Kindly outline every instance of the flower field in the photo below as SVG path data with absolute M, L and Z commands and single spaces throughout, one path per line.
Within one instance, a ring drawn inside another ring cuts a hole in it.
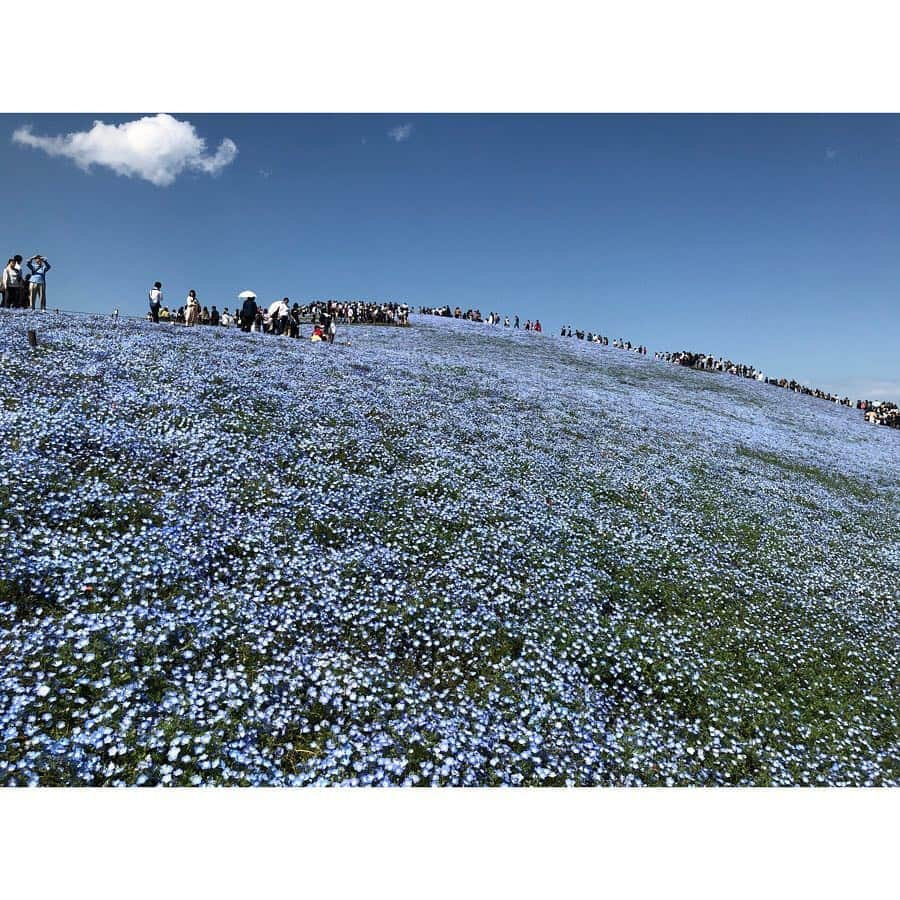
M 683 369 L 614 349 L 467 323 L 414 316 L 411 329 L 345 327 L 333 346 L 217 328 L 188 329 L 90 317 L 6 312 L 0 326 L 0 785 L 900 785 L 900 433 L 867 425 L 859 412 L 747 380 Z M 38 327 L 39 347 L 28 349 L 27 327 Z

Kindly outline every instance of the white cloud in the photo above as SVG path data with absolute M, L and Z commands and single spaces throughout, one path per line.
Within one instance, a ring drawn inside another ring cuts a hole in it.
M 402 142 L 410 138 L 413 130 L 412 122 L 394 127 L 387 132 L 387 133 L 390 138 L 396 142 Z
M 94 165 L 107 167 L 120 175 L 144 179 L 158 186 L 169 186 L 187 169 L 215 176 L 237 156 L 237 147 L 231 139 L 224 138 L 213 155 L 206 154 L 206 141 L 199 136 L 191 123 L 178 120 L 166 113 L 116 125 L 109 125 L 96 120 L 90 130 L 49 137 L 34 135 L 30 125 L 19 128 L 13 133 L 12 142 L 45 151 L 48 155 L 70 158 L 86 172 Z

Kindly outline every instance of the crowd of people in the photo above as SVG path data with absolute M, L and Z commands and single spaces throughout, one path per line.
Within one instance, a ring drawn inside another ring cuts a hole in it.
M 654 359 L 701 370 L 718 372 L 754 380 L 849 407 L 854 405 L 848 397 L 843 397 L 815 388 L 810 388 L 792 379 L 767 377 L 756 367 L 709 354 L 686 351 L 654 352 Z M 560 328 L 560 337 L 574 338 L 603 346 L 632 351 L 646 356 L 649 349 L 644 345 L 634 345 L 629 341 L 619 338 L 612 341 L 606 336 L 565 325 Z M 460 319 L 492 325 L 501 324 L 500 313 L 490 312 L 485 318 L 477 308 L 464 311 L 458 306 L 454 308 L 445 305 L 441 307 L 420 307 L 418 311 L 422 314 Z M 873 403 L 869 401 L 858 401 L 855 406 L 866 413 L 866 421 L 900 428 L 900 411 L 891 403 Z M 525 325 L 526 330 L 541 331 L 540 323 L 527 321 Z M 506 316 L 502 318 L 503 327 L 510 327 L 510 318 Z M 520 328 L 520 319 L 516 315 L 512 327 Z
M 764 373 L 753 366 L 706 354 L 687 351 L 658 352 L 653 355 L 655 359 L 697 369 L 719 372 L 735 376 L 751 379 L 798 393 L 864 411 L 866 422 L 900 428 L 900 411 L 893 403 L 859 400 L 854 404 L 848 397 L 844 397 L 816 388 L 811 388 L 791 379 L 766 377 Z
M 183 306 L 171 311 L 165 303 L 161 282 L 156 281 L 148 293 L 149 311 L 146 318 L 154 323 L 167 322 L 192 326 L 199 325 L 240 328 L 244 331 L 283 335 L 294 338 L 302 338 L 301 325 L 311 325 L 310 340 L 333 342 L 337 324 L 372 324 L 408 326 L 409 307 L 405 304 L 375 302 L 356 300 L 338 300 L 316 301 L 307 304 L 291 303 L 287 297 L 277 300 L 267 306 L 258 304 L 256 294 L 248 290 L 238 296 L 244 302 L 231 311 L 226 307 L 220 312 L 215 304 L 210 307 L 202 306 L 195 290 L 190 290 Z
M 161 282 L 156 281 L 148 293 L 149 307 L 147 318 L 155 323 L 175 323 L 191 326 L 238 327 L 247 332 L 256 332 L 301 338 L 301 325 L 311 325 L 310 340 L 334 342 L 337 324 L 358 324 L 408 326 L 410 309 L 406 304 L 382 303 L 359 300 L 326 300 L 300 304 L 285 297 L 266 306 L 258 304 L 255 293 L 247 290 L 238 296 L 244 302 L 231 311 L 226 307 L 220 312 L 215 304 L 208 307 L 201 304 L 196 291 L 191 289 L 183 305 L 172 310 L 165 304 Z M 0 308 L 46 310 L 46 277 L 51 268 L 49 261 L 39 253 L 25 260 L 17 254 L 9 258 L 0 276 Z M 854 405 L 849 399 L 784 378 L 769 378 L 756 367 L 709 354 L 687 351 L 661 352 L 653 354 L 656 360 L 696 369 L 717 372 L 754 380 L 849 407 Z M 523 327 L 517 314 L 513 319 L 492 311 L 485 316 L 477 309 L 450 308 L 449 304 L 441 307 L 419 307 L 419 313 L 542 333 L 540 320 L 526 320 Z M 866 422 L 900 428 L 900 411 L 894 403 L 859 400 L 854 406 L 864 411 Z M 601 334 L 563 326 L 559 335 L 647 355 L 647 347 L 618 338 L 613 341 Z
M 865 421 L 871 424 L 882 425 L 900 429 L 900 408 L 895 404 L 885 401 L 881 402 L 863 401 L 859 401 L 857 407 L 865 410 Z
M 585 340 L 590 343 L 594 343 L 604 346 L 610 346 L 610 340 L 608 336 L 577 329 L 573 332 L 571 325 L 561 327 L 560 336 L 570 338 L 574 336 L 576 339 Z M 643 345 L 633 345 L 631 342 L 620 338 L 614 339 L 611 346 L 617 349 L 628 350 L 643 355 L 647 354 L 647 348 Z
M 23 273 L 23 258 L 19 253 L 9 258 L 0 278 L 0 308 L 24 308 L 46 310 L 46 276 L 51 268 L 49 261 L 40 254 L 36 254 L 24 261 L 25 270 Z
M 688 351 L 654 352 L 654 359 L 701 370 L 718 372 L 754 380 L 849 407 L 854 405 L 849 399 L 815 388 L 810 388 L 792 379 L 766 377 L 763 372 L 750 365 L 734 362 L 726 358 Z M 491 312 L 484 317 L 479 309 L 462 310 L 459 306 L 452 308 L 448 305 L 438 307 L 419 306 L 419 314 L 459 319 L 492 325 L 520 328 L 520 317 L 515 315 L 512 324 L 508 315 L 501 318 L 499 313 Z M 620 338 L 610 341 L 609 337 L 600 334 L 573 328 L 569 325 L 560 327 L 560 337 L 574 338 L 596 344 L 630 351 L 646 356 L 649 349 L 644 345 L 634 345 L 629 341 Z M 854 406 L 865 412 L 866 421 L 900 428 L 900 411 L 891 403 L 874 403 L 870 401 L 858 401 Z M 525 330 L 541 332 L 542 328 L 538 319 L 533 324 L 529 319 L 525 324 Z
M 459 319 L 491 325 L 501 325 L 517 329 L 522 328 L 526 331 L 542 333 L 543 329 L 539 319 L 528 320 L 522 325 L 518 314 L 511 321 L 509 316 L 502 316 L 495 312 L 490 312 L 484 317 L 479 309 L 462 310 L 459 306 L 452 308 L 448 305 L 440 307 L 419 307 L 420 314 Z M 573 330 L 571 326 L 562 326 L 560 333 L 560 337 L 572 337 L 610 347 L 610 339 L 605 336 L 581 330 Z M 648 352 L 646 346 L 638 346 L 619 338 L 612 342 L 612 347 L 633 351 L 644 355 Z
M 740 363 L 736 363 L 722 357 L 716 358 L 709 354 L 697 353 L 687 351 L 661 352 L 654 353 L 655 359 L 691 368 L 720 372 L 760 381 L 766 381 L 763 373 L 752 366 Z
M 712 355 L 687 351 L 658 352 L 653 355 L 656 359 L 692 368 L 720 372 L 740 377 L 747 378 L 848 407 L 854 405 L 848 397 L 844 397 L 816 388 L 811 388 L 791 379 L 766 377 L 763 372 L 750 365 L 735 362 L 721 357 L 715 359 Z M 855 408 L 865 410 L 872 409 L 872 404 L 868 401 L 858 401 Z
M 425 315 L 431 315 L 465 320 L 480 323 L 488 324 L 493 326 L 501 324 L 501 317 L 499 313 L 491 312 L 484 318 L 478 309 L 464 311 L 458 306 L 451 310 L 449 304 L 442 307 L 427 307 L 423 306 L 419 308 L 419 313 Z M 502 326 L 541 333 L 543 329 L 540 320 L 536 319 L 532 322 L 529 318 L 522 326 L 520 318 L 517 314 L 511 323 L 509 316 L 502 317 Z

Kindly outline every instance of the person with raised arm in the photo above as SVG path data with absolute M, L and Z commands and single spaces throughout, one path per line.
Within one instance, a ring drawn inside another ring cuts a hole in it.
M 28 292 L 29 308 L 34 311 L 36 302 L 39 298 L 41 311 L 46 311 L 46 275 L 51 267 L 50 263 L 38 253 L 25 261 L 29 271 L 28 283 L 29 282 Z

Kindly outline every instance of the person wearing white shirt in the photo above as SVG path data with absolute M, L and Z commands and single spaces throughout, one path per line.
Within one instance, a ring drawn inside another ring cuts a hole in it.
M 9 308 L 17 308 L 24 305 L 23 300 L 24 287 L 21 272 L 22 255 L 16 255 L 10 258 L 0 277 L 0 290 L 3 294 L 4 305 Z
M 159 314 L 163 300 L 162 285 L 158 280 L 149 291 L 149 299 L 151 318 L 154 323 L 159 323 Z

